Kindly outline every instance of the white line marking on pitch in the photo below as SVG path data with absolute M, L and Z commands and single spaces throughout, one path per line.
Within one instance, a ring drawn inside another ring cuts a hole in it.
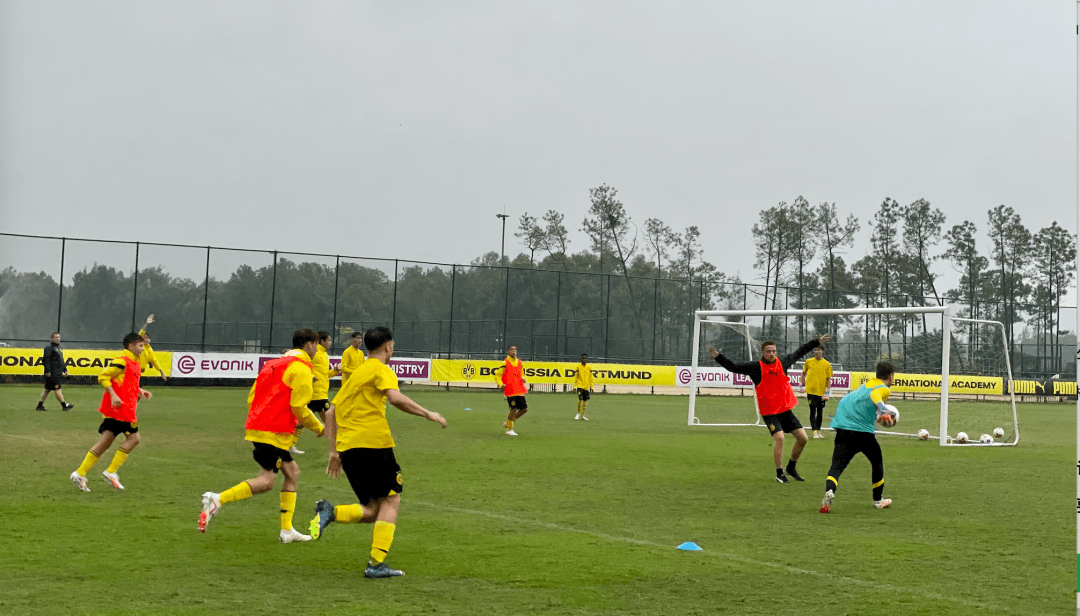
M 777 563 L 755 560 L 728 553 L 707 550 L 701 553 L 711 557 L 719 557 L 736 562 L 785 570 L 789 572 L 809 575 L 875 589 L 887 589 L 893 591 L 918 595 L 946 602 L 985 609 L 1012 612 L 1011 608 L 974 601 L 968 601 L 958 598 L 895 585 L 878 581 L 870 581 L 839 575 L 814 571 Z M 670 550 L 672 546 L 651 541 L 581 529 L 554 523 L 509 516 L 483 511 L 414 500 L 409 500 L 407 504 L 428 507 L 445 511 L 482 517 L 518 524 L 524 524 L 556 531 L 583 534 L 610 541 Z M 197 465 L 202 468 L 225 471 L 227 470 L 208 466 L 200 462 L 189 462 L 140 454 L 141 458 L 179 464 Z M 3 436 L 75 448 L 74 444 L 8 433 L 0 433 Z

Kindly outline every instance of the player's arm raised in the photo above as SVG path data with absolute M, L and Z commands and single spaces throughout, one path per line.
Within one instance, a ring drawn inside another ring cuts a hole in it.
M 388 402 L 400 410 L 407 413 L 426 418 L 431 421 L 438 422 L 444 429 L 447 425 L 447 421 L 439 413 L 426 410 L 396 389 L 384 390 Z

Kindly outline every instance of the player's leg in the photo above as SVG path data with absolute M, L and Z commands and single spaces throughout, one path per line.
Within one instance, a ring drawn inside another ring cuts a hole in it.
M 310 541 L 312 537 L 296 531 L 293 527 L 293 522 L 296 500 L 296 491 L 300 469 L 294 460 L 282 461 L 281 471 L 284 476 L 280 497 L 280 524 L 279 543 L 291 543 L 297 541 Z
M 584 399 L 583 396 L 582 389 L 578 388 L 576 391 L 578 400 L 577 409 L 577 413 L 574 420 L 580 420 L 582 416 L 583 403 Z
M 582 420 L 589 421 L 586 415 L 587 407 L 588 403 L 591 397 L 589 391 L 583 389 L 581 395 L 581 414 Z
M 801 426 L 790 431 L 795 438 L 795 443 L 792 448 L 791 455 L 785 470 L 787 474 L 798 481 L 804 481 L 797 471 L 796 466 L 799 459 L 808 439 L 804 429 Z M 799 421 L 796 419 L 796 423 Z
M 826 490 L 820 511 L 822 513 L 830 513 L 831 503 L 838 488 L 838 481 L 843 472 L 856 454 L 860 452 L 861 448 L 856 433 L 846 430 L 837 430 L 831 464 L 826 481 Z
M 62 393 L 62 388 L 60 384 L 57 384 L 53 392 L 56 398 L 60 403 L 64 411 L 71 409 L 70 408 L 74 406 L 67 404 Z
M 119 479 L 118 470 L 125 461 L 130 453 L 140 443 L 140 435 L 137 428 L 132 427 L 132 432 L 127 433 L 125 440 L 118 449 L 108 467 L 102 474 L 106 481 L 108 481 L 114 488 L 123 490 L 124 488 Z
M 519 419 L 528 412 L 527 401 L 526 403 L 523 396 L 521 403 L 516 413 L 515 420 Z
M 874 502 L 876 508 L 886 508 L 891 505 L 892 499 L 882 499 L 884 487 L 884 476 L 883 459 L 880 446 L 873 434 L 867 433 L 868 438 L 863 448 L 863 452 L 871 463 L 872 471 L 872 494 Z
M 773 448 L 773 456 L 776 469 L 776 481 L 782 483 L 789 482 L 783 470 L 782 463 L 783 452 L 785 437 L 783 430 L 778 424 L 773 423 L 769 423 L 768 426 L 774 441 Z
M 115 421 L 107 418 L 99 428 L 99 440 L 89 450 L 80 466 L 68 477 L 80 490 L 89 492 L 90 490 L 87 484 L 86 475 L 100 457 L 112 444 L 115 439 L 116 435 L 110 428 L 109 421 Z
M 271 490 L 275 482 L 278 465 L 282 455 L 288 456 L 287 452 L 267 444 L 254 442 L 253 457 L 261 468 L 260 474 L 256 477 L 248 479 L 220 493 L 206 492 L 202 495 L 202 508 L 198 521 L 198 527 L 201 532 L 205 532 L 209 522 L 223 504 L 247 499 L 256 494 Z
M 509 407 L 509 411 L 507 419 L 504 423 L 504 427 L 507 435 L 516 436 L 517 434 L 514 430 L 514 424 L 517 417 L 517 403 L 518 405 L 517 397 L 511 396 L 506 399 Z
M 43 390 L 40 397 L 35 410 L 39 411 L 43 411 L 48 410 L 44 407 L 44 403 L 50 391 L 47 385 Z
M 365 448 L 353 448 L 340 453 L 341 467 L 351 487 L 358 499 L 359 503 L 333 506 L 329 501 L 323 500 L 316 501 L 315 516 L 310 523 L 310 534 L 315 539 L 319 539 L 331 522 L 346 523 L 372 523 L 376 521 L 379 507 L 378 487 L 371 469 L 378 461 L 377 450 Z
M 810 411 L 810 420 L 813 438 L 822 438 L 820 434 L 820 428 L 822 421 L 822 412 L 821 397 L 816 395 L 808 394 L 807 398 Z

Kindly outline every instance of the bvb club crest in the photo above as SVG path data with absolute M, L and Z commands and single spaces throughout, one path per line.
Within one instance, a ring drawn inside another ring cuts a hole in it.
M 476 373 L 476 366 L 471 362 L 465 362 L 461 369 L 462 377 L 466 380 L 470 380 L 475 377 Z
M 396 476 L 396 481 L 398 485 L 402 485 L 403 487 L 403 478 L 401 472 L 398 472 Z

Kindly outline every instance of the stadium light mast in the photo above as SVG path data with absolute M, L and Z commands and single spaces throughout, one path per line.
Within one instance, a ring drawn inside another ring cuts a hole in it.
M 506 214 L 496 214 L 497 218 L 502 219 L 502 233 L 501 252 L 500 265 L 502 265 L 505 260 L 505 228 L 506 220 L 509 216 Z

